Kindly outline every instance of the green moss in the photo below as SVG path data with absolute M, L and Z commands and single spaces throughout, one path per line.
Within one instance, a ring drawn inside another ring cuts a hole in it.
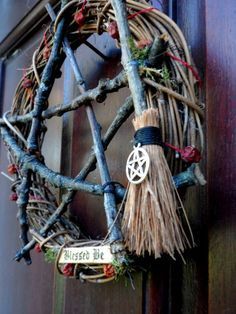
M 131 51 L 132 54 L 132 58 L 138 61 L 142 62 L 147 59 L 149 51 L 150 48 L 147 46 L 143 48 L 137 48 L 135 44 L 134 40 L 131 36 L 129 39 L 129 47 Z
M 170 72 L 167 67 L 166 65 L 163 65 L 161 70 L 160 73 L 162 78 L 160 82 L 162 83 L 166 83 L 165 84 L 169 82 L 170 82 Z
M 116 276 L 116 280 L 119 280 L 119 278 L 124 277 L 122 276 L 129 277 L 130 277 L 130 274 L 135 271 L 134 267 L 133 266 L 132 260 L 127 256 L 126 255 L 126 259 L 125 263 L 121 263 L 117 260 L 115 259 L 112 264 L 115 269 Z
M 54 249 L 54 248 L 52 249 L 46 249 L 45 254 L 44 252 L 44 257 L 46 262 L 51 263 L 55 262 L 58 252 L 58 249 Z

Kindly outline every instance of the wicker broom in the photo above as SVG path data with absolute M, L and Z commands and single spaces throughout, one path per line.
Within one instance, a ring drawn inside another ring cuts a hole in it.
M 157 259 L 163 253 L 167 253 L 174 259 L 175 250 L 181 255 L 185 248 L 191 246 L 183 229 L 177 210 L 179 196 L 178 195 L 173 182 L 171 173 L 164 155 L 163 148 L 159 145 L 144 145 L 142 148 L 146 150 L 150 158 L 150 164 L 147 176 L 140 184 L 136 184 L 130 183 L 127 195 L 123 218 L 122 227 L 126 245 L 130 252 L 134 252 L 138 255 L 144 255 L 146 251 L 149 255 L 153 254 Z M 158 115 L 158 109 L 150 108 L 142 112 L 140 116 L 135 117 L 133 124 L 136 131 L 148 126 L 159 128 Z

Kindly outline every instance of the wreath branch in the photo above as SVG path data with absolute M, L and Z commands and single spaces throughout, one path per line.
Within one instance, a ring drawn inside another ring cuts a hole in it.
M 34 55 L 33 69 L 27 73 L 27 78 L 32 80 L 35 75 L 37 81 L 33 79 L 33 86 L 30 91 L 22 88 L 22 81 L 19 85 L 19 96 L 14 103 L 18 105 L 18 100 L 22 96 L 21 104 L 25 104 L 26 111 L 20 110 L 24 113 L 32 108 L 35 91 L 38 88 L 34 102 L 34 109 L 26 115 L 7 117 L 10 124 L 17 124 L 21 128 L 26 128 L 28 136 L 28 153 L 19 147 L 18 141 L 7 127 L 4 120 L 0 118 L 0 130 L 6 143 L 18 161 L 20 178 L 20 184 L 17 189 L 18 195 L 18 218 L 21 229 L 21 238 L 23 246 L 14 259 L 19 260 L 23 257 L 30 262 L 29 250 L 33 248 L 36 242 L 33 238 L 29 243 L 27 238 L 28 224 L 26 211 L 29 198 L 29 190 L 33 185 L 34 171 L 41 178 L 55 186 L 68 189 L 68 192 L 64 195 L 61 203 L 43 226 L 38 228 L 41 236 L 45 237 L 58 220 L 62 217 L 78 189 L 98 195 L 104 194 L 104 185 L 94 184 L 84 181 L 90 171 L 96 167 L 97 160 L 103 184 L 110 183 L 109 190 L 112 186 L 115 190 L 104 195 L 104 202 L 108 223 L 108 230 L 110 230 L 109 225 L 113 227 L 116 215 L 116 203 L 125 193 L 125 189 L 121 185 L 116 186 L 112 184 L 105 158 L 104 152 L 122 124 L 134 110 L 131 96 L 126 100 L 108 129 L 103 139 L 101 138 L 100 127 L 95 116 L 91 105 L 91 101 L 103 102 L 108 94 L 127 85 L 128 80 L 134 102 L 135 111 L 138 116 L 146 107 L 146 103 L 143 91 L 143 85 L 140 76 L 139 70 L 146 71 L 147 75 L 143 80 L 148 90 L 157 90 L 160 95 L 171 99 L 170 105 L 176 106 L 175 101 L 183 104 L 186 112 L 190 109 L 190 113 L 193 117 L 192 108 L 198 125 L 200 125 L 198 113 L 201 117 L 202 112 L 191 93 L 189 101 L 187 98 L 188 94 L 185 88 L 181 99 L 177 89 L 174 93 L 167 82 L 162 85 L 160 79 L 157 85 L 153 85 L 154 81 L 148 78 L 148 74 L 152 69 L 143 67 L 133 58 L 129 40 L 130 36 L 126 13 L 126 1 L 125 1 L 111 0 L 117 19 L 122 50 L 122 61 L 125 70 L 112 80 L 100 81 L 97 87 L 91 90 L 85 91 L 84 83 L 70 45 L 74 48 L 75 42 L 69 43 L 63 34 L 63 18 L 57 19 L 56 36 L 52 35 L 49 30 L 47 34 L 50 39 L 50 55 L 49 59 L 43 56 L 43 63 L 36 55 L 43 51 L 44 42 Z M 39 149 L 43 132 L 42 120 L 49 119 L 55 115 L 59 116 L 68 111 L 74 110 L 84 105 L 89 118 L 94 141 L 94 148 L 87 162 L 76 178 L 68 178 L 50 170 L 37 159 L 36 153 Z M 78 85 L 82 94 L 75 98 L 71 103 L 59 105 L 47 108 L 47 100 L 60 67 L 65 57 L 61 46 L 63 40 L 68 43 L 63 48 L 70 55 Z M 183 76 L 183 81 L 188 89 L 193 85 L 192 69 L 189 65 L 188 53 L 186 57 L 187 63 L 180 60 L 179 56 L 170 55 L 176 61 L 171 63 L 172 68 Z M 185 171 L 173 177 L 176 187 L 191 185 L 198 183 L 200 175 L 197 179 L 197 166 L 193 165 Z M 155 39 L 149 53 L 149 65 L 154 67 L 159 58 L 154 58 L 160 55 L 157 51 L 160 43 L 162 49 L 166 49 L 165 42 L 162 43 Z M 121 239 L 119 225 L 116 231 L 111 235 L 110 240 Z M 191 86 L 187 84 L 187 76 L 185 69 L 180 69 L 184 64 L 188 66 Z M 155 27 L 156 23 L 154 12 L 150 11 L 149 19 Z M 133 5 L 142 6 L 140 2 L 127 1 Z M 22 124 L 32 121 L 30 132 L 28 134 L 29 126 Z M 61 8 L 69 1 L 61 0 Z M 165 33 L 160 26 L 161 34 Z M 49 41 L 45 47 L 49 48 Z M 195 124 L 191 124 L 192 131 Z M 113 19 L 109 12 L 108 16 Z M 131 26 L 135 24 L 132 20 Z M 76 46 L 80 45 L 76 41 Z M 162 116 L 165 117 L 165 111 Z M 179 132 L 181 137 L 181 129 Z M 180 146 L 182 142 L 180 138 Z
M 152 80 L 147 78 L 145 78 L 143 79 L 146 84 L 153 87 L 162 92 L 167 94 L 168 95 L 173 97 L 177 100 L 178 100 L 187 105 L 191 108 L 195 110 L 200 116 L 203 120 L 204 114 L 201 108 L 195 103 L 191 100 L 190 100 L 186 97 L 185 97 L 174 91 L 160 84 L 159 84 Z

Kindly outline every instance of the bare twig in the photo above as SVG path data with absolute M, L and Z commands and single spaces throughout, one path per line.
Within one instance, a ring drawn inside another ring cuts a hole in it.
M 32 123 L 29 135 L 27 140 L 28 144 L 28 150 L 33 152 L 38 150 L 38 137 L 40 132 L 41 126 L 41 116 L 47 102 L 48 98 L 53 86 L 56 76 L 58 69 L 59 71 L 58 64 L 58 60 L 59 62 L 61 52 L 60 51 L 64 34 L 64 19 L 62 19 L 59 24 L 56 32 L 54 36 L 54 41 L 50 56 L 48 61 L 43 71 L 40 84 L 35 98 Z M 62 5 L 67 2 L 68 1 L 62 1 Z
M 28 225 L 27 214 L 26 210 L 29 198 L 29 194 L 31 182 L 31 172 L 28 170 L 25 171 L 23 169 L 22 172 L 23 177 L 21 183 L 18 187 L 17 191 L 18 197 L 17 202 L 18 208 L 18 212 L 17 216 L 20 226 L 21 229 L 20 238 L 22 242 L 23 246 L 27 245 L 29 241 L 28 242 L 28 237 L 27 235 L 29 227 Z M 32 263 L 31 258 L 29 252 L 23 256 L 25 260 L 28 265 Z
M 122 71 L 113 79 L 101 80 L 96 88 L 87 91 L 73 99 L 70 103 L 66 104 L 60 104 L 52 106 L 42 112 L 41 119 L 49 119 L 55 116 L 60 116 L 69 111 L 75 110 L 86 104 L 87 102 L 92 101 L 98 101 L 96 102 L 104 101 L 107 94 L 112 93 L 119 90 L 127 85 L 127 79 L 124 71 Z M 13 125 L 20 123 L 27 123 L 32 120 L 34 112 L 33 111 L 23 115 L 10 116 L 6 119 Z M 0 118 L 0 127 L 6 125 L 5 119 Z

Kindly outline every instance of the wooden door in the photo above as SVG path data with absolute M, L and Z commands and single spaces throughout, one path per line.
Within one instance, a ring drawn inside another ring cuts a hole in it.
M 0 240 L 0 313 L 12 314 L 51 313 L 57 314 L 118 313 L 150 314 L 159 313 L 187 313 L 234 314 L 236 310 L 235 298 L 236 290 L 235 278 L 236 258 L 235 251 L 236 241 L 235 235 L 236 181 L 234 161 L 236 140 L 235 133 L 235 60 L 236 39 L 234 24 L 236 16 L 236 4 L 234 0 L 228 0 L 220 2 L 211 0 L 157 0 L 151 2 L 157 7 L 165 11 L 179 24 L 186 37 L 203 81 L 202 96 L 206 103 L 206 139 L 205 170 L 208 183 L 206 188 L 192 187 L 186 192 L 185 203 L 194 233 L 197 247 L 185 254 L 186 264 L 179 260 L 174 262 L 165 257 L 155 261 L 146 260 L 149 271 L 135 274 L 133 280 L 133 286 L 124 280 L 103 285 L 85 284 L 78 281 L 63 278 L 54 271 L 52 265 L 45 263 L 39 254 L 33 253 L 33 264 L 29 267 L 11 261 L 16 249 L 20 245 L 18 237 L 18 227 L 16 223 L 16 205 L 8 201 L 11 182 L 2 176 L 0 180 Z M 29 65 L 32 54 L 44 29 L 44 24 L 47 19 L 42 6 L 48 1 L 13 1 L 3 1 L 0 16 L 0 52 L 2 59 L 1 76 L 1 113 L 9 110 L 15 86 L 22 75 L 17 69 Z M 56 170 L 61 170 L 64 174 L 75 175 L 88 155 L 92 142 L 84 110 L 80 109 L 73 114 L 67 114 L 61 119 L 51 119 L 44 148 L 48 165 Z M 109 37 L 105 35 L 100 38 L 93 36 L 89 40 L 105 54 L 111 57 L 110 61 L 105 61 L 84 46 L 78 49 L 76 56 L 82 71 L 90 87 L 95 87 L 99 78 L 113 77 L 120 70 L 119 51 Z M 96 196 L 86 198 L 82 193 L 78 193 L 71 207 L 71 219 L 77 219 L 83 231 L 94 237 L 103 237 L 106 233 L 105 218 L 102 205 Z M 112 174 L 115 179 L 125 183 L 122 167 L 129 151 L 128 139 L 133 138 L 128 122 L 119 132 L 106 154 Z M 51 104 L 69 101 L 78 94 L 69 62 L 65 61 L 62 78 L 56 82 L 50 100 Z M 115 112 L 129 92 L 125 89 L 114 95 L 108 97 L 104 104 L 95 105 L 95 111 L 99 120 L 105 129 Z M 7 162 L 5 149 L 1 141 L 0 152 L 0 171 L 6 171 Z M 99 180 L 98 174 L 95 170 L 90 176 L 94 181 Z

